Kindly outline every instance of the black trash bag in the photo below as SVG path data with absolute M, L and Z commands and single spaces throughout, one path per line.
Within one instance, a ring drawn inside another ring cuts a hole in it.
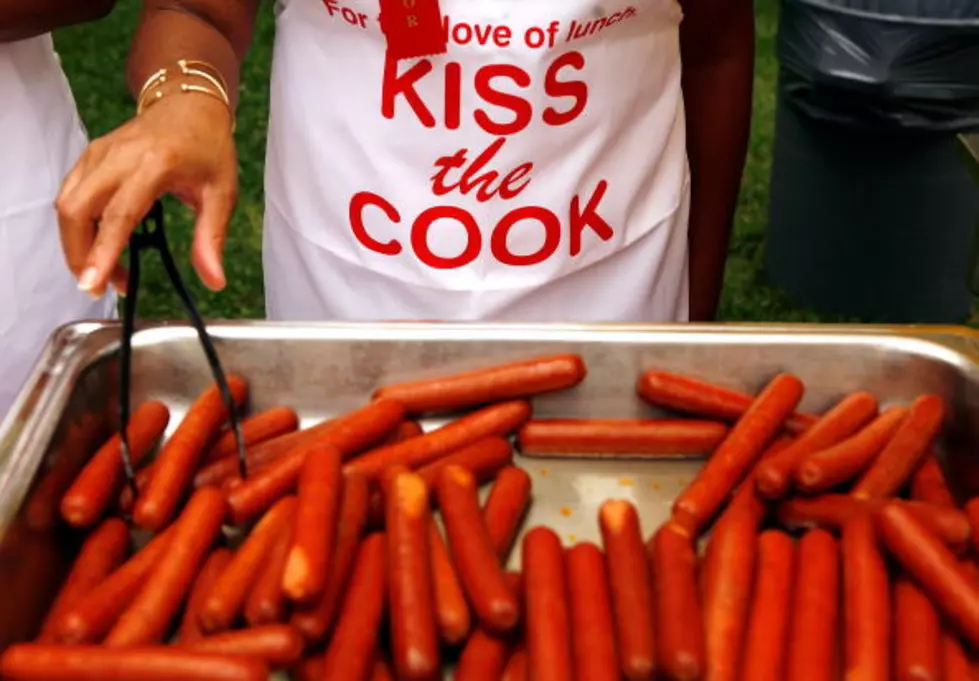
M 780 84 L 786 103 L 814 119 L 877 132 L 913 131 L 966 132 L 979 131 L 979 0 L 783 0 L 778 39 L 778 52 L 781 65 Z

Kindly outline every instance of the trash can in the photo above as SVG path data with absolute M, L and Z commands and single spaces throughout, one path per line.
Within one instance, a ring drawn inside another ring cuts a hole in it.
M 822 313 L 893 323 L 956 323 L 965 320 L 972 306 L 970 256 L 979 209 L 979 195 L 961 158 L 957 133 L 979 131 L 979 3 L 975 0 L 783 0 L 778 39 L 780 66 L 765 265 L 768 278 L 801 305 Z

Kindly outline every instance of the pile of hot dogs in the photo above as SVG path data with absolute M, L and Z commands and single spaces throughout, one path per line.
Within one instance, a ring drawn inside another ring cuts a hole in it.
M 3 679 L 266 680 L 272 669 L 286 669 L 299 679 L 435 681 L 451 661 L 461 681 L 645 681 L 965 680 L 979 678 L 979 581 L 971 520 L 979 521 L 979 500 L 958 508 L 932 449 L 944 419 L 944 405 L 934 394 L 882 410 L 869 393 L 850 394 L 819 417 L 796 412 L 804 387 L 794 375 L 780 373 L 755 397 L 667 372 L 649 371 L 640 377 L 636 391 L 643 400 L 677 413 L 677 418 L 604 420 L 532 419 L 529 397 L 574 387 L 586 378 L 585 364 L 577 355 L 560 355 L 380 389 L 358 410 L 300 431 L 296 413 L 281 407 L 250 417 L 241 426 L 248 453 L 244 478 L 219 392 L 214 386 L 199 397 L 151 463 L 144 463 L 168 425 L 168 408 L 154 401 L 136 408 L 128 434 L 138 471 L 135 495 L 125 483 L 118 434 L 103 445 L 59 498 L 64 521 L 89 533 L 36 641 L 11 646 L 0 658 Z M 607 500 L 598 516 L 603 547 L 584 541 L 567 548 L 549 527 L 532 527 L 521 541 L 519 573 L 505 570 L 531 498 L 531 479 L 513 464 L 510 435 L 523 451 L 542 456 L 581 454 L 651 458 L 710 453 L 705 465 L 674 502 L 671 519 L 646 538 L 637 509 L 629 501 Z M 464 414 L 426 434 L 413 418 L 444 413 Z M 120 516 L 153 535 L 143 548 L 130 552 L 130 527 Z M 247 402 L 247 383 L 229 378 L 235 402 Z M 489 496 L 480 504 L 478 486 L 492 481 Z

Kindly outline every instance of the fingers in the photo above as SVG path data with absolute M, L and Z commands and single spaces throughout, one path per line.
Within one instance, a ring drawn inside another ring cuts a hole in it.
M 87 204 L 82 196 L 75 193 L 78 187 L 88 175 L 91 166 L 101 160 L 97 147 L 93 143 L 83 153 L 64 181 L 55 202 L 55 206 L 58 216 L 60 237 L 67 266 L 76 277 L 82 273 L 88 253 L 95 238 L 96 224 L 94 207 Z
M 194 267 L 205 286 L 214 291 L 222 290 L 226 285 L 226 279 L 223 268 L 223 251 L 228 227 L 236 200 L 236 190 L 233 182 L 228 188 L 209 187 L 205 190 L 201 199 L 201 205 L 195 225 L 191 258 Z
M 99 221 L 97 234 L 88 255 L 84 271 L 79 281 L 80 288 L 89 272 L 94 272 L 96 280 L 102 287 L 110 280 L 116 289 L 125 291 L 125 282 L 120 280 L 125 271 L 119 266 L 119 259 L 135 228 L 146 215 L 161 192 L 162 176 L 155 171 L 142 169 L 120 183 L 111 198 L 105 205 Z

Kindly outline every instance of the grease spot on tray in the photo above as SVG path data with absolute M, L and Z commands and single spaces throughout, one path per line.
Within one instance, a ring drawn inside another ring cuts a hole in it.
M 633 479 L 628 477 L 622 477 L 618 479 L 618 485 L 626 487 L 630 487 L 634 485 Z
M 654 490 L 661 490 L 661 485 L 658 481 L 654 481 L 650 483 L 650 488 Z
M 577 538 L 575 534 L 569 534 L 568 537 L 568 541 L 573 543 L 574 542 L 578 539 Z
M 560 512 L 562 516 L 569 517 L 571 516 L 573 512 L 571 508 L 566 506 L 562 507 L 561 506 Z
M 543 477 L 547 477 L 549 473 L 548 469 L 544 468 L 543 468 L 539 470 L 539 475 Z

